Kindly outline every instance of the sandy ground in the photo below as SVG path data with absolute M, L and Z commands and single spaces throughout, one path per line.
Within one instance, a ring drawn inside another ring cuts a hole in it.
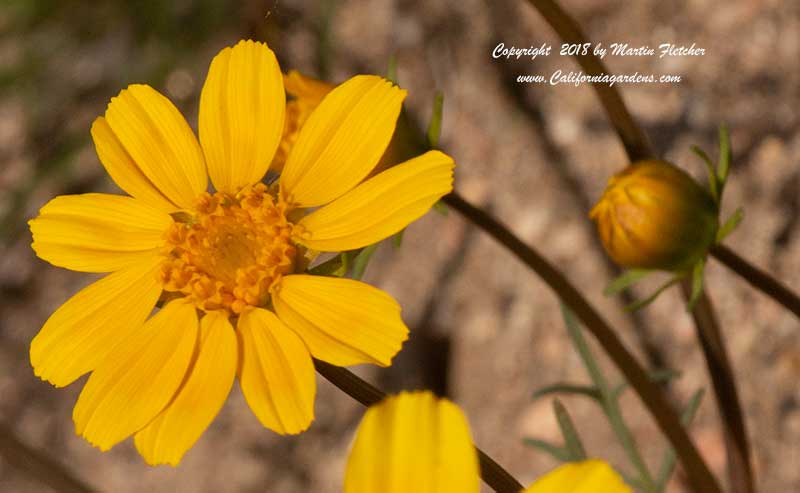
M 34 257 L 25 221 L 55 194 L 116 190 L 101 168 L 89 140 L 89 123 L 127 83 L 148 82 L 169 95 L 193 123 L 207 64 L 216 51 L 246 35 L 268 40 L 284 66 L 341 81 L 355 73 L 384 73 L 389 55 L 396 53 L 400 83 L 409 90 L 408 109 L 418 124 L 425 124 L 435 90 L 446 93 L 442 145 L 458 162 L 457 187 L 468 199 L 484 205 L 564 271 L 599 308 L 643 361 L 661 358 L 663 365 L 683 372 L 670 391 L 682 403 L 698 388 L 710 386 L 691 322 L 673 290 L 635 317 L 625 314 L 619 301 L 602 297 L 602 287 L 615 273 L 601 252 L 586 213 L 610 176 L 625 164 L 625 156 L 590 87 L 516 84 L 516 75 L 578 70 L 570 58 L 557 56 L 560 40 L 524 1 L 337 1 L 329 24 L 323 23 L 327 2 L 235 2 L 233 8 L 209 0 L 125 3 L 11 1 L 0 5 L 0 422 L 29 444 L 48 453 L 101 491 L 339 492 L 347 450 L 363 409 L 320 378 L 314 426 L 299 437 L 280 437 L 258 425 L 236 387 L 222 412 L 179 468 L 145 466 L 129 441 L 104 454 L 74 435 L 70 412 L 84 380 L 59 391 L 33 377 L 27 355 L 28 344 L 51 312 L 94 277 L 56 269 Z M 660 154 L 700 177 L 703 164 L 688 151 L 691 143 L 713 150 L 717 125 L 724 120 L 731 125 L 736 158 L 726 195 L 725 214 L 744 204 L 747 218 L 728 244 L 799 291 L 800 241 L 797 234 L 800 140 L 797 109 L 800 105 L 800 4 L 775 0 L 689 0 L 676 2 L 603 0 L 563 1 L 593 41 L 651 46 L 666 42 L 704 47 L 705 56 L 674 58 L 609 57 L 605 62 L 613 73 L 680 74 L 681 84 L 621 86 L 626 101 Z M 391 369 L 357 368 L 356 372 L 390 390 L 435 386 L 461 405 L 470 418 L 476 442 L 525 483 L 557 464 L 553 459 L 522 444 L 523 436 L 559 440 L 550 400 L 531 400 L 533 390 L 557 381 L 586 382 L 587 377 L 565 334 L 556 297 L 512 256 L 452 212 L 446 216 L 431 213 L 408 230 L 401 249 L 383 245 L 366 277 L 395 296 L 412 331 L 411 341 Z M 795 318 L 713 261 L 706 278 L 728 342 L 747 419 L 760 492 L 800 491 L 800 326 Z M 582 398 L 565 397 L 565 401 L 590 452 L 628 471 L 632 470 L 597 406 Z M 691 431 L 715 472 L 724 472 L 724 455 L 714 403 L 709 392 Z M 656 468 L 665 444 L 638 400 L 629 392 L 623 399 L 627 419 L 647 460 Z M 0 492 L 48 492 L 43 483 L 0 460 Z M 556 53 L 533 60 L 494 60 L 490 53 L 499 42 L 521 46 L 552 44 Z M 320 56 L 318 37 L 327 31 L 331 47 Z M 670 488 L 683 492 L 679 476 Z M 643 338 L 654 350 L 643 352 Z

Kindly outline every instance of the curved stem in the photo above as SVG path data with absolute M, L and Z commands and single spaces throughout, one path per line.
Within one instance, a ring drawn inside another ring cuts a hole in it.
M 348 370 L 319 360 L 313 359 L 317 372 L 341 390 L 365 406 L 370 406 L 378 403 L 386 396 L 384 392 L 373 386 Z M 489 456 L 476 446 L 479 461 L 482 480 L 498 493 L 518 493 L 523 490 L 523 486 L 509 473 Z
M 770 297 L 800 318 L 800 297 L 793 292 L 783 284 L 767 273 L 759 269 L 730 249 L 722 245 L 716 245 L 710 252 L 711 256 L 739 275 L 748 283 L 753 287 Z
M 683 427 L 660 388 L 652 382 L 643 368 L 625 347 L 608 324 L 571 283 L 552 265 L 537 252 L 519 239 L 507 228 L 487 213 L 473 206 L 455 192 L 444 197 L 444 201 L 507 248 L 518 258 L 534 271 L 555 291 L 557 295 L 577 316 L 596 339 L 636 391 L 679 456 L 694 490 L 703 493 L 721 493 L 720 487 Z

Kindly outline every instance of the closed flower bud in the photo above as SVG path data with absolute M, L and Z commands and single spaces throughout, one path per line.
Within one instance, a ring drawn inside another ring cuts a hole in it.
M 718 227 L 718 209 L 711 195 L 682 170 L 667 162 L 658 160 L 638 161 L 611 178 L 601 199 L 590 213 L 590 217 L 597 222 L 600 237 L 607 252 L 617 264 L 629 268 L 685 271 L 705 255 L 714 241 Z

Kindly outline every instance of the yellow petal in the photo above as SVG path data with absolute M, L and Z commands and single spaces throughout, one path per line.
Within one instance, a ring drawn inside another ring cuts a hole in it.
M 298 336 L 288 328 L 271 311 L 257 308 L 241 314 L 237 325 L 242 358 L 239 378 L 243 394 L 253 412 L 264 426 L 280 434 L 297 434 L 307 429 L 314 417 L 314 403 L 316 391 L 316 384 L 314 367 L 308 350 Z
M 274 54 L 265 44 L 248 40 L 239 42 L 236 46 L 223 49 L 213 60 L 201 95 L 199 117 L 199 130 L 201 142 L 212 181 L 217 190 L 235 193 L 242 187 L 260 181 L 266 172 L 274 155 L 283 131 L 285 107 L 285 97 L 282 74 Z
M 371 363 L 388 367 L 408 335 L 408 330 L 400 316 L 400 305 L 384 291 L 355 280 L 309 275 L 291 275 L 283 278 L 273 294 L 273 303 L 280 319 L 303 339 L 313 356 L 338 366 L 345 366 L 363 363 Z
M 132 196 L 154 207 L 167 212 L 173 212 L 179 208 L 167 199 L 142 172 L 122 145 L 104 117 L 97 117 L 91 128 L 91 133 L 99 159 L 115 183 L 123 190 Z
M 207 190 L 207 177 L 202 151 L 190 127 L 177 108 L 165 97 L 148 85 L 131 85 L 111 100 L 105 115 L 105 119 L 116 138 L 144 176 L 170 201 L 183 208 L 192 208 L 198 195 Z
M 367 411 L 358 428 L 356 438 L 348 460 L 345 477 L 344 493 L 451 493 L 478 493 L 480 489 L 480 480 L 477 454 L 472 442 L 469 426 L 463 413 L 456 405 L 445 399 L 439 399 L 429 392 L 412 392 L 392 396 Z
M 30 359 L 36 375 L 58 387 L 68 385 L 82 375 L 98 367 L 113 348 L 118 345 L 131 333 L 138 330 L 152 310 L 163 288 L 158 277 L 162 260 L 159 256 L 147 260 L 111 274 L 79 291 L 51 315 L 30 345 Z
M 165 408 L 175 394 L 185 377 L 196 346 L 198 331 L 195 306 L 180 299 L 169 303 L 142 326 L 127 337 L 91 375 L 80 395 L 73 411 L 76 432 L 95 446 L 105 451 L 140 430 Z
M 80 195 L 59 196 L 47 203 L 40 211 L 39 216 L 29 222 L 33 238 L 32 247 L 39 257 L 57 266 L 84 272 L 108 272 L 117 270 L 154 256 L 165 243 L 164 233 L 173 221 L 168 214 L 134 198 L 123 196 L 93 193 Z
M 313 207 L 327 203 L 339 197 L 363 180 L 377 163 L 391 139 L 406 92 L 380 77 L 362 75 L 353 77 L 329 93 L 314 111 L 300 130 L 297 140 L 288 157 L 282 173 L 280 183 L 282 196 L 290 203 L 303 207 Z
M 564 464 L 538 479 L 535 483 L 525 490 L 526 493 L 632 493 L 631 489 L 626 485 L 620 475 L 613 470 L 609 464 L 599 460 L 589 460 L 581 462 Z
M 135 446 L 149 465 L 165 464 L 178 465 L 184 455 L 194 444 L 211 423 L 222 407 L 229 393 L 235 377 L 238 357 L 237 339 L 225 312 L 211 312 L 204 316 L 201 322 L 199 350 L 188 377 L 172 402 L 146 427 L 135 435 Z
M 386 170 L 361 184 L 335 201 L 315 211 L 301 220 L 299 224 L 304 232 L 297 240 L 311 249 L 319 251 L 342 251 L 355 249 L 372 244 L 396 233 L 427 212 L 438 199 L 452 190 L 452 172 L 454 165 L 452 158 L 438 151 L 430 151 L 423 155 Z

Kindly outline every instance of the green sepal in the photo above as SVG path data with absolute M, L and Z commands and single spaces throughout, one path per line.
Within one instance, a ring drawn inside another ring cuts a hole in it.
M 389 56 L 387 67 L 386 75 L 386 79 L 392 82 L 393 84 L 398 85 L 397 66 L 397 58 L 395 54 Z
M 744 211 L 742 207 L 738 207 L 734 212 L 717 231 L 715 243 L 719 244 L 736 229 L 744 218 Z
M 651 273 L 653 270 L 645 269 L 631 269 L 626 271 L 608 283 L 603 292 L 604 296 L 612 296 L 618 294 L 639 281 Z
M 650 304 L 663 292 L 670 287 L 682 280 L 683 276 L 681 275 L 677 275 L 659 287 L 649 296 L 641 300 L 639 300 L 625 307 L 626 310 L 632 312 L 636 311 Z
M 703 290 L 704 275 L 705 259 L 700 259 L 694 266 L 692 270 L 692 285 L 690 298 L 687 305 L 687 309 L 689 312 L 693 311 L 696 304 L 702 294 Z
M 689 148 L 705 163 L 708 176 L 709 190 L 714 201 L 719 208 L 721 201 L 721 194 L 719 188 L 719 177 L 717 170 L 708 155 L 699 147 L 694 145 Z

